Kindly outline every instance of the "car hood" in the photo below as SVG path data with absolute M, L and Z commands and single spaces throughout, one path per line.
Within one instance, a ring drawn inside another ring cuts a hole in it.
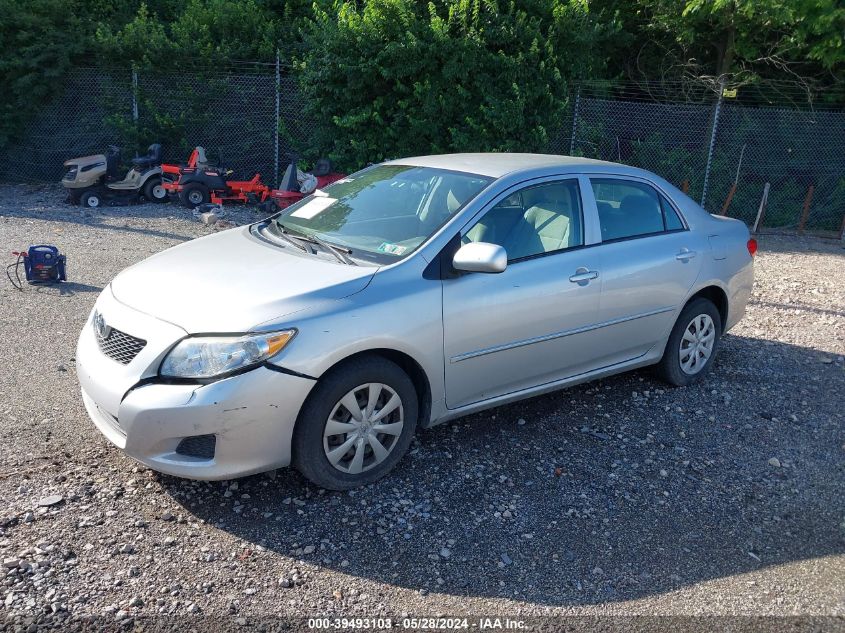
M 115 298 L 125 305 L 182 327 L 190 333 L 233 332 L 248 331 L 256 326 L 326 302 L 333 302 L 360 291 L 366 287 L 377 268 L 336 263 L 315 255 L 293 254 L 291 249 L 269 243 L 251 234 L 249 227 L 240 227 L 184 243 L 155 255 L 121 272 L 110 284 Z

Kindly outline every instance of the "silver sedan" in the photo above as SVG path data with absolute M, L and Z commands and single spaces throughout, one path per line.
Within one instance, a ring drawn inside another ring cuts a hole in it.
M 521 154 L 458 154 L 401 159 L 373 166 L 337 182 L 264 221 L 198 239 L 162 252 L 120 273 L 100 295 L 79 340 L 76 359 L 83 401 L 92 420 L 107 438 L 137 460 L 161 472 L 198 479 L 231 478 L 294 464 L 308 479 L 325 488 L 346 489 L 375 481 L 399 463 L 416 431 L 479 410 L 651 364 L 670 385 L 686 386 L 711 368 L 722 335 L 742 318 L 752 287 L 755 243 L 742 222 L 710 215 L 670 183 L 646 171 L 610 163 L 560 156 Z

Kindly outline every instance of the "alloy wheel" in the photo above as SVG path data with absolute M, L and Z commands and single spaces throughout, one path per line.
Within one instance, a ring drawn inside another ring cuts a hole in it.
M 383 383 L 367 383 L 354 388 L 345 394 L 335 405 L 325 424 L 323 435 L 323 446 L 325 455 L 332 466 L 339 471 L 353 475 L 362 473 L 382 463 L 395 448 L 404 427 L 404 413 L 402 400 L 395 390 Z
M 716 329 L 712 318 L 707 314 L 699 314 L 692 319 L 687 326 L 681 339 L 679 349 L 679 360 L 682 371 L 688 375 L 695 375 L 703 369 L 712 355 L 716 339 Z

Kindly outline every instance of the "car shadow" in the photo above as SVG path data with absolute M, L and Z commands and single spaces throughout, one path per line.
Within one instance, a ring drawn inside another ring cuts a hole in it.
M 188 512 L 248 543 L 346 575 L 402 587 L 457 596 L 506 597 L 554 606 L 630 600 L 706 581 L 802 560 L 845 553 L 841 523 L 845 510 L 842 412 L 845 381 L 843 358 L 779 342 L 727 335 L 713 371 L 692 387 L 669 389 L 645 371 L 634 372 L 483 412 L 421 433 L 395 472 L 374 485 L 342 494 L 316 488 L 291 469 L 224 483 L 189 482 L 161 475 L 162 484 Z

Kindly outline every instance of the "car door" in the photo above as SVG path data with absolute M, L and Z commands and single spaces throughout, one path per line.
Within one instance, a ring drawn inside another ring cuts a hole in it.
M 470 224 L 462 234 L 463 241 L 489 242 L 502 245 L 508 252 L 508 267 L 498 274 L 466 273 L 443 281 L 443 308 L 446 400 L 448 408 L 457 408 L 587 371 L 591 366 L 592 326 L 597 316 L 600 287 L 597 251 L 585 243 L 585 233 L 596 241 L 597 231 L 594 214 L 586 225 L 578 178 L 559 178 L 512 189 L 494 201 L 478 222 Z
M 601 364 L 607 366 L 635 359 L 645 354 L 660 341 L 664 340 L 698 275 L 706 246 L 688 228 L 674 205 L 650 183 L 641 179 L 602 176 L 590 178 L 590 193 L 594 199 L 602 233 L 601 258 L 601 295 L 598 319 L 604 332 L 595 349 Z

